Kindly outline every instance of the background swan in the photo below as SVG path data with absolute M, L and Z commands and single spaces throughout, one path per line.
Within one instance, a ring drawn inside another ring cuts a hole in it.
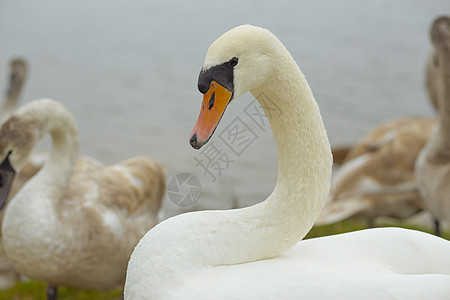
M 3 246 L 9 260 L 17 271 L 32 279 L 46 282 L 51 286 L 63 285 L 87 289 L 111 289 L 123 283 L 128 259 L 134 247 L 145 232 L 157 223 L 157 215 L 165 188 L 165 177 L 159 164 L 147 158 L 133 158 L 109 167 L 103 165 L 91 158 L 78 156 L 78 138 L 76 125 L 72 116 L 65 107 L 56 101 L 44 99 L 26 104 L 10 117 L 0 128 L 0 154 L 3 185 L 0 193 L 5 201 L 9 171 L 20 170 L 34 146 L 45 134 L 50 134 L 52 139 L 52 150 L 48 160 L 43 167 L 17 194 L 6 209 L 2 226 Z M 49 298 L 53 298 L 55 288 L 49 288 Z
M 199 148 L 209 140 L 230 101 L 249 90 L 259 100 L 270 98 L 283 111 L 281 116 L 273 115 L 269 120 L 277 147 L 278 177 L 274 191 L 265 201 L 250 207 L 235 210 L 205 211 L 183 214 L 169 219 L 157 225 L 144 236 L 135 249 L 129 261 L 125 290 L 125 299 L 281 299 L 347 299 L 363 294 L 365 299 L 414 299 L 425 295 L 434 299 L 444 299 L 450 292 L 450 242 L 424 233 L 398 229 L 377 229 L 299 242 L 309 231 L 323 206 L 329 190 L 332 160 L 331 150 L 319 110 L 304 76 L 287 50 L 276 37 L 267 30 L 245 24 L 230 30 L 213 43 L 209 49 L 199 79 L 198 86 L 204 97 L 199 118 L 191 136 L 190 143 L 195 148 Z
M 435 111 L 439 111 L 439 90 L 443 89 L 439 84 L 439 77 L 442 75 L 440 70 L 443 66 L 439 59 L 436 49 L 433 49 L 431 54 L 429 55 L 426 66 L 426 80 L 425 82 L 428 93 L 429 98 L 431 102 L 432 106 Z
M 350 146 L 341 146 L 333 147 L 332 150 L 334 160 L 334 164 L 340 165 L 350 160 L 356 156 L 367 152 L 371 152 L 372 145 L 378 145 L 380 136 L 386 135 L 386 130 L 394 130 L 397 126 L 394 121 L 389 121 L 375 128 L 367 134 L 358 142 L 354 145 Z M 434 50 L 429 56 L 426 63 L 425 78 L 425 83 L 430 101 L 434 110 L 438 111 L 438 92 L 439 88 L 436 84 L 437 80 L 439 66 L 437 54 Z M 407 119 L 399 119 L 399 126 Z M 393 133 L 389 134 L 392 138 L 395 138 L 395 130 Z M 415 116 L 411 120 L 417 119 Z M 355 148 L 359 148 L 356 152 Z
M 376 128 L 365 136 L 350 150 L 342 166 L 338 169 L 333 177 L 329 198 L 315 224 L 319 226 L 341 221 L 348 218 L 365 219 L 372 228 L 377 217 L 388 217 L 396 219 L 405 219 L 415 215 L 423 210 L 422 199 L 415 183 L 414 166 L 417 156 L 430 136 L 435 120 L 431 118 L 419 117 L 411 117 L 384 123 Z
M 431 135 L 433 127 L 436 123 L 435 119 L 424 117 L 406 117 L 381 124 L 361 138 L 354 146 L 346 148 L 342 147 L 333 151 L 334 156 L 339 160 L 342 165 L 335 173 L 328 201 L 315 224 L 319 226 L 341 221 L 348 218 L 357 218 L 367 220 L 370 227 L 374 226 L 374 220 L 379 217 L 388 217 L 396 219 L 405 219 L 413 216 L 424 209 L 423 201 L 417 186 L 414 169 L 417 157 Z M 438 110 L 438 95 L 441 88 L 438 84 L 442 66 L 439 65 L 436 51 L 433 51 L 427 59 L 425 77 L 425 82 L 431 104 L 436 111 Z
M 13 112 L 17 107 L 28 73 L 28 65 L 24 59 L 20 58 L 15 58 L 11 60 L 10 65 L 9 77 L 4 98 L 0 112 L 0 124 L 2 124 Z M 49 155 L 47 153 L 40 151 L 36 151 L 31 154 L 22 168 L 15 178 L 9 194 L 9 198 L 13 197 L 22 186 L 34 175 L 38 172 Z M 0 221 L 3 214 L 3 212 L 0 212 Z
M 9 71 L 8 82 L 5 90 L 5 94 L 0 112 L 0 124 L 16 109 L 28 72 L 28 66 L 25 60 L 18 58 L 11 59 L 9 66 Z M 40 152 L 34 152 L 17 175 L 9 193 L 10 200 L 17 192 L 42 166 L 46 158 L 46 155 Z M 0 289 L 7 289 L 13 287 L 20 277 L 8 261 L 0 243 Z M 0 223 L 2 222 L 3 214 L 3 210 L 0 213 Z
M 435 81 L 437 88 L 437 92 L 439 112 L 438 123 L 431 137 L 419 156 L 416 163 L 416 171 L 417 183 L 427 208 L 431 211 L 436 220 L 435 225 L 435 231 L 438 236 L 440 233 L 439 220 L 450 220 L 450 17 L 444 16 L 437 19 L 433 24 L 431 30 L 431 39 L 435 50 L 434 59 L 434 63 L 438 71 Z

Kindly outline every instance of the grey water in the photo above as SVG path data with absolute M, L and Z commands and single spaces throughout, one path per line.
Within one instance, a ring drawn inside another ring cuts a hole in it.
M 60 101 L 70 109 L 78 122 L 80 139 L 80 152 L 108 164 L 143 154 L 166 164 L 168 181 L 178 179 L 182 182 L 171 181 L 170 190 L 181 195 L 190 195 L 193 206 L 166 196 L 164 204 L 165 217 L 189 210 L 240 207 L 261 201 L 272 191 L 277 176 L 276 151 L 268 125 L 253 112 L 259 110 L 250 94 L 243 95 L 229 107 L 217 130 L 210 147 L 203 151 L 196 151 L 189 146 L 188 138 L 199 112 L 202 96 L 195 86 L 207 48 L 219 35 L 238 25 L 249 23 L 270 29 L 288 48 L 306 76 L 320 107 L 331 143 L 336 146 L 351 144 L 376 125 L 391 119 L 414 115 L 433 116 L 424 87 L 424 65 L 431 48 L 428 33 L 432 20 L 442 14 L 450 14 L 450 4 L 448 0 L 309 1 L 264 0 L 258 1 L 152 1 L 124 0 L 114 1 L 0 0 L 0 88 L 5 91 L 7 62 L 18 55 L 29 62 L 30 71 L 21 100 L 21 104 L 40 98 L 53 98 Z M 190 175 L 198 179 L 194 185 L 179 185 Z M 238 143 L 232 133 L 246 131 Z

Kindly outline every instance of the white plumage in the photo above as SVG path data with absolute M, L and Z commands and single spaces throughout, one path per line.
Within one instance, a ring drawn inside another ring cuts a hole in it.
M 157 225 L 144 236 L 135 249 L 129 261 L 125 290 L 125 299 L 358 299 L 444 299 L 450 295 L 450 242 L 421 232 L 392 228 L 370 230 L 302 241 L 322 209 L 329 191 L 332 162 L 331 150 L 318 107 L 304 76 L 288 51 L 274 35 L 267 30 L 245 24 L 230 30 L 214 42 L 208 50 L 202 72 L 219 83 L 225 79 L 205 73 L 218 65 L 217 70 L 232 69 L 234 98 L 250 90 L 256 98 L 269 98 L 281 109 L 282 114 L 269 119 L 277 148 L 278 166 L 278 178 L 274 191 L 265 201 L 250 207 L 235 210 L 205 211 L 183 214 L 169 219 Z M 202 135 L 202 141 L 194 140 L 195 133 L 191 138 L 191 144 L 198 146 L 207 139 L 208 135 Z M 214 101 L 209 100 L 211 112 L 220 98 L 216 93 Z

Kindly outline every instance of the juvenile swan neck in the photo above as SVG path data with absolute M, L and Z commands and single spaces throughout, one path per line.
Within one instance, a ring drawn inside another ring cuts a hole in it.
M 61 104 L 55 101 L 48 99 L 42 99 L 29 104 L 25 109 L 20 112 L 20 116 L 24 119 L 25 126 L 29 126 L 35 130 L 34 136 L 36 137 L 34 143 L 31 147 L 49 133 L 52 140 L 52 146 L 50 155 L 42 170 L 33 179 L 33 187 L 37 184 L 44 186 L 50 191 L 53 199 L 57 199 L 59 194 L 64 192 L 64 188 L 69 182 L 78 154 L 78 134 L 76 124 L 70 112 Z
M 67 189 L 78 153 L 78 142 L 76 126 L 72 116 L 61 104 L 55 101 L 46 99 L 32 102 L 19 109 L 4 125 L 11 124 L 13 129 L 10 135 L 16 135 L 20 138 L 12 143 L 13 151 L 29 153 L 32 149 L 46 134 L 50 134 L 52 139 L 52 148 L 50 156 L 43 168 L 22 187 L 6 208 L 2 225 L 2 234 L 4 246 L 7 251 L 17 251 L 17 240 L 26 245 L 33 244 L 33 247 L 40 247 L 48 241 L 48 234 L 58 234 L 61 224 L 59 217 L 59 205 Z M 32 243 L 27 233 L 34 232 L 35 236 Z M 21 157 L 23 163 L 26 157 Z M 46 236 L 39 236 L 42 232 Z M 20 168 L 20 160 L 18 164 Z
M 450 157 L 450 54 L 446 53 L 442 53 L 441 58 L 442 62 L 442 66 L 438 73 L 439 78 L 437 78 L 439 89 L 437 93 L 438 97 L 439 109 L 438 125 L 434 134 L 430 139 L 431 148 L 430 155 L 440 158 L 443 156 Z

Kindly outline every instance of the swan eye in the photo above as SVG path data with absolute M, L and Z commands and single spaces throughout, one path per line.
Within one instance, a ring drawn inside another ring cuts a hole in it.
M 234 67 L 235 66 L 238 64 L 238 59 L 237 57 L 233 57 L 229 62 L 230 66 Z

